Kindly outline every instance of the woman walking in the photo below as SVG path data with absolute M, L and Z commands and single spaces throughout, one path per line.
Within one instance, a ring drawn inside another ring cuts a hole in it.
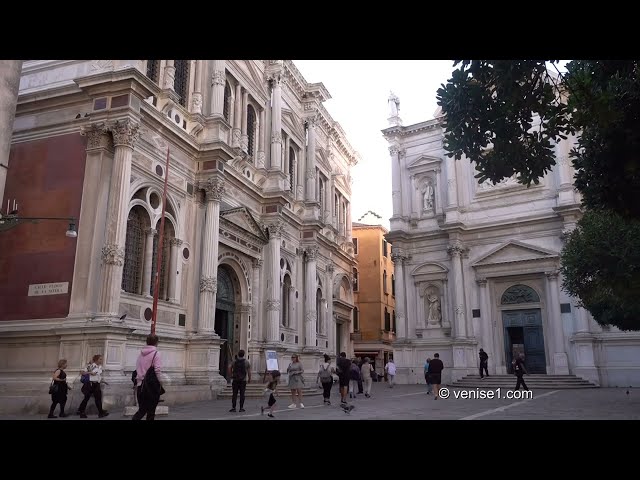
M 60 405 L 60 412 L 59 417 L 62 418 L 69 416 L 64 411 L 67 400 L 68 386 L 66 379 L 67 376 L 64 370 L 67 366 L 67 359 L 61 359 L 58 363 L 58 368 L 54 371 L 52 383 L 52 404 L 49 413 L 48 418 L 57 418 L 54 414 L 55 409 L 58 404 Z
M 292 404 L 287 408 L 293 409 L 297 407 L 300 408 L 304 408 L 304 404 L 302 402 L 302 388 L 304 388 L 304 377 L 303 379 L 304 369 L 301 362 L 299 362 L 299 358 L 297 354 L 293 354 L 291 358 L 292 362 L 287 368 L 288 378 L 288 386 L 291 391 Z M 296 404 L 296 394 L 298 399 Z
M 107 417 L 109 413 L 102 408 L 102 403 L 101 378 L 103 369 L 102 367 L 103 359 L 102 355 L 98 354 L 93 356 L 92 361 L 87 367 L 86 371 L 80 373 L 83 375 L 89 375 L 89 382 L 84 384 L 82 388 L 82 393 L 84 394 L 84 398 L 78 409 L 79 418 L 87 418 L 86 409 L 89 400 L 93 395 L 98 412 L 98 418 Z
M 353 399 L 357 398 L 358 387 L 358 383 L 360 380 L 360 369 L 358 366 L 356 359 L 352 359 L 352 362 L 350 370 L 350 381 L 349 396 Z
M 368 357 L 365 358 L 361 367 L 361 374 L 364 386 L 364 392 L 366 398 L 370 398 L 370 394 L 372 385 L 372 376 L 373 368 Z
M 320 366 L 317 378 L 317 382 L 321 383 L 323 390 L 323 398 L 325 406 L 331 404 L 330 400 L 331 390 L 333 383 L 333 374 L 335 370 L 331 365 L 330 361 L 330 357 L 328 354 L 324 354 L 324 362 Z

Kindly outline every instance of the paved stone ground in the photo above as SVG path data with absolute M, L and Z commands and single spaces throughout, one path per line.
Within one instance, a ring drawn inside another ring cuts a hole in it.
M 362 395 L 351 401 L 356 407 L 350 414 L 346 414 L 338 407 L 339 399 L 337 387 L 332 390 L 332 406 L 323 406 L 321 396 L 309 397 L 303 409 L 291 410 L 287 408 L 292 399 L 283 390 L 277 400 L 274 420 L 260 414 L 260 404 L 266 404 L 266 399 L 247 398 L 245 405 L 246 413 L 229 413 L 230 400 L 217 400 L 170 406 L 170 416 L 156 418 L 161 421 L 172 420 L 258 420 L 263 421 L 286 420 L 397 420 L 511 420 L 640 420 L 640 389 L 617 389 L 536 390 L 532 392 L 532 398 L 507 399 L 503 398 L 462 399 L 455 396 L 470 390 L 454 388 L 449 390 L 450 398 L 434 400 L 433 395 L 426 395 L 425 386 L 413 385 L 398 385 L 391 389 L 385 384 L 373 383 L 372 398 L 367 399 Z M 17 419 L 46 420 L 46 415 L 4 415 L 0 420 Z M 105 420 L 129 420 L 121 411 L 113 411 Z M 473 390 L 496 397 L 496 389 Z M 80 418 L 74 415 L 65 419 L 56 419 L 51 421 L 76 421 Z M 73 399 L 71 407 L 77 409 L 77 400 Z M 506 396 L 506 390 L 501 390 L 501 395 Z M 88 418 L 96 420 L 95 415 Z

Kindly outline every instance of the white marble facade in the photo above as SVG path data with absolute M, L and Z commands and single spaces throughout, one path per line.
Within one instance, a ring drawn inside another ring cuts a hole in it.
M 340 126 L 322 105 L 330 96 L 322 83 L 308 83 L 290 60 L 189 60 L 115 60 L 69 61 L 24 61 L 13 142 L 25 142 L 67 133 L 87 136 L 86 168 L 69 316 L 58 320 L 1 321 L 0 377 L 7 381 L 44 382 L 60 356 L 68 358 L 70 370 L 80 367 L 93 353 L 103 353 L 109 385 L 104 393 L 107 402 L 118 403 L 116 384 L 125 386 L 149 327 L 151 296 L 167 149 L 171 150 L 165 232 L 166 259 L 162 274 L 157 330 L 166 368 L 174 385 L 199 385 L 216 390 L 224 383 L 218 372 L 226 338 L 231 356 L 243 347 L 256 372 L 265 370 L 264 350 L 278 350 L 281 370 L 285 371 L 292 351 L 299 353 L 308 375 L 315 377 L 322 354 L 349 351 L 353 300 L 351 273 L 356 262 L 351 241 L 351 169 L 359 159 Z M 32 104 L 27 110 L 19 107 L 24 101 Z
M 476 183 L 474 166 L 465 158 L 457 161 L 446 156 L 443 147 L 442 115 L 438 109 L 434 119 L 405 127 L 399 122 L 396 97 L 391 97 L 390 126 L 382 132 L 391 147 L 393 213 L 387 240 L 392 242 L 398 292 L 396 297 L 397 337 L 394 347 L 399 383 L 424 383 L 422 368 L 426 358 L 438 352 L 445 365 L 444 383 L 478 371 L 478 350 L 482 347 L 489 355 L 489 374 L 507 374 L 514 346 L 524 348 L 530 369 L 536 373 L 577 375 L 603 386 L 640 386 L 640 334 L 600 327 L 587 312 L 562 290 L 558 268 L 564 233 L 572 229 L 581 215 L 580 198 L 572 183 L 574 172 L 568 157 L 572 139 L 557 145 L 558 165 L 536 185 L 526 188 L 511 178 L 494 185 L 490 182 Z

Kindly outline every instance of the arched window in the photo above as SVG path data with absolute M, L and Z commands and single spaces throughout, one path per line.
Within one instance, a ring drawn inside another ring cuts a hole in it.
M 317 314 L 316 329 L 316 333 L 322 333 L 324 332 L 322 319 L 324 318 L 322 310 L 322 293 L 320 289 L 318 289 L 316 295 L 316 310 Z
M 294 164 L 296 158 L 295 154 L 295 151 L 293 147 L 289 147 L 289 168 L 290 186 L 290 190 L 295 192 Z
M 359 291 L 358 270 L 354 266 L 353 271 L 353 291 L 355 292 Z
M 160 64 L 160 60 L 147 60 L 146 76 L 154 82 L 158 83 L 159 78 Z
M 391 282 L 392 290 L 392 294 L 394 297 L 396 293 L 395 290 L 395 276 L 396 275 L 392 274 Z
M 140 206 L 135 206 L 130 210 L 127 221 L 127 225 L 125 245 L 125 256 L 121 288 L 126 292 L 136 294 L 140 294 L 144 256 L 145 236 L 144 231 L 145 223 L 143 220 L 145 213 Z
M 232 94 L 230 86 L 228 82 L 225 82 L 223 112 L 224 119 L 229 123 L 231 123 L 231 117 L 230 119 L 231 109 L 231 96 Z
M 520 284 L 509 287 L 501 297 L 501 304 L 505 305 L 525 303 L 539 303 L 540 299 L 535 290 L 528 286 Z
M 288 327 L 290 326 L 290 305 L 289 298 L 291 283 L 291 278 L 287 273 L 284 277 L 282 286 L 281 299 L 281 322 L 283 326 Z
M 387 286 L 387 273 L 385 269 L 383 272 L 383 293 L 388 293 Z
M 384 312 L 385 327 L 384 328 L 385 331 L 388 332 L 392 329 L 391 328 L 390 321 L 391 323 L 390 315 L 388 311 L 387 307 L 385 307 Z
M 189 80 L 189 74 L 190 60 L 174 60 L 175 70 L 174 90 L 178 96 L 180 105 L 186 106 L 188 92 Z
M 256 115 L 254 108 L 250 104 L 247 107 L 247 125 L 248 147 L 248 153 L 252 158 L 254 154 L 255 137 Z
M 170 247 L 170 240 L 175 237 L 174 229 L 171 223 L 165 219 L 164 227 L 165 231 L 163 241 L 162 262 L 159 277 L 159 299 L 168 300 L 168 283 Z M 158 248 L 160 232 L 160 220 L 156 226 L 158 234 L 154 236 L 153 245 L 153 249 L 151 279 L 151 286 L 150 295 L 154 295 L 156 277 L 157 263 Z

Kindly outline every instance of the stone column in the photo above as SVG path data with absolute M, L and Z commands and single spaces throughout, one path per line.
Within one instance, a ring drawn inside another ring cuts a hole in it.
M 214 334 L 217 285 L 217 278 L 219 231 L 219 222 L 220 202 L 224 192 L 224 179 L 215 175 L 204 182 L 199 186 L 205 191 L 206 199 L 206 208 L 204 232 L 204 236 L 200 260 L 201 266 L 200 295 L 198 329 L 198 334 Z
M 267 225 L 269 236 L 268 250 L 269 268 L 269 276 L 267 282 L 267 342 L 280 342 L 280 335 L 279 328 L 280 324 L 281 304 L 280 300 L 281 296 L 280 254 L 280 248 L 284 226 L 282 221 L 278 220 L 268 224 Z
M 164 71 L 164 75 L 163 88 L 166 89 L 174 90 L 175 72 L 174 60 L 166 60 Z
M 404 279 L 404 263 L 405 257 L 399 249 L 395 249 L 391 256 L 391 259 L 394 263 L 394 270 L 396 286 L 396 300 L 395 304 L 396 322 L 396 338 L 399 342 L 407 339 L 407 324 L 405 314 L 405 305 L 406 301 Z
M 588 321 L 587 312 L 581 307 L 573 306 L 576 319 L 576 334 L 590 334 L 590 329 Z
M 480 321 L 481 323 L 481 328 L 482 342 L 478 347 L 483 348 L 489 357 L 489 365 L 492 374 L 495 374 L 498 360 L 497 356 L 495 354 L 494 339 L 493 335 L 494 331 L 493 322 L 491 314 L 491 310 L 487 288 L 487 279 L 479 279 L 476 281 L 479 288 L 479 299 L 481 315 Z
M 105 316 L 120 316 L 118 312 L 119 308 L 124 258 L 129 199 L 129 190 L 131 170 L 131 162 L 134 145 L 139 135 L 139 125 L 130 119 L 116 121 L 110 128 L 112 133 L 115 150 L 109 192 L 105 238 L 105 243 L 102 249 L 103 270 L 99 312 Z
M 156 229 L 147 229 L 145 232 L 146 236 L 144 258 L 144 267 L 142 283 L 142 295 L 149 297 L 152 297 L 151 290 L 152 264 L 153 262 L 153 250 L 154 236 L 158 234 Z
M 446 157 L 447 181 L 447 196 L 446 221 L 449 222 L 455 222 L 458 218 L 458 195 L 457 190 L 456 167 L 456 161 L 452 158 Z
M 291 180 L 289 164 L 291 160 L 290 155 L 289 157 L 290 138 L 288 135 L 285 140 L 283 155 L 284 160 L 283 163 L 283 172 L 285 173 L 287 180 L 284 185 L 287 185 L 287 182 L 291 184 Z M 292 188 L 288 184 L 288 189 Z
M 265 109 L 260 109 L 260 119 L 259 123 L 260 125 L 260 129 L 258 139 L 259 142 L 257 160 L 257 168 L 265 168 L 265 163 L 266 159 L 265 152 L 265 140 L 267 128 L 266 119 L 266 113 Z
M 397 146 L 394 145 L 389 148 L 392 162 L 392 191 L 393 213 L 393 217 L 402 217 L 402 200 L 401 177 L 401 172 L 400 159 L 401 149 Z
M 273 79 L 272 100 L 271 129 L 271 156 L 270 154 L 271 169 L 276 170 L 281 170 L 282 168 L 281 162 L 282 154 L 281 113 L 281 78 L 278 76 Z
M 244 152 L 248 152 L 248 135 L 247 131 L 248 109 L 248 91 L 245 90 L 242 96 L 242 103 L 241 126 L 241 148 Z
M 565 346 L 565 338 L 560 309 L 558 277 L 558 271 L 546 272 L 548 283 L 549 299 L 548 308 L 549 320 L 550 320 L 553 338 L 554 358 L 554 373 L 557 375 L 565 375 L 569 374 L 568 365 L 568 361 Z
M 252 294 L 252 319 L 251 336 L 253 341 L 260 341 L 264 340 L 262 321 L 262 310 L 261 305 L 262 293 L 260 280 L 261 276 L 261 271 L 263 263 L 263 259 L 254 259 L 252 262 L 253 271 Z
M 239 83 L 236 87 L 235 91 L 234 110 L 235 110 L 233 122 L 233 133 L 232 147 L 236 148 L 240 148 L 241 144 L 241 135 L 242 113 L 242 88 Z
M 13 130 L 14 121 L 18 97 L 20 79 L 23 60 L 0 60 L 0 203 L 4 200 L 4 195 Z
M 177 268 L 179 253 L 179 248 L 183 243 L 181 239 L 172 238 L 170 241 L 170 257 L 168 277 L 168 294 L 169 302 L 176 303 L 176 290 L 177 272 Z
M 466 327 L 465 314 L 466 316 L 464 289 L 462 270 L 462 255 L 465 249 L 460 242 L 455 242 L 449 246 L 447 252 L 451 256 L 452 268 L 452 275 L 454 290 L 454 338 L 459 339 L 466 337 Z
M 298 161 L 296 156 L 295 155 L 289 160 L 294 163 L 293 164 L 293 174 L 291 178 L 291 191 L 294 196 L 295 199 L 297 199 L 297 185 L 298 165 Z
M 351 207 L 350 202 L 345 202 L 346 208 L 346 236 L 348 241 L 351 241 L 352 237 L 352 233 L 351 214 Z
M 213 60 L 213 69 L 211 81 L 212 88 L 211 103 L 211 115 L 218 116 L 223 116 L 224 106 L 224 93 L 226 80 L 225 67 L 225 60 Z
M 306 166 L 306 190 L 305 201 L 310 202 L 316 202 L 316 185 L 315 181 L 316 177 L 316 164 L 315 157 L 316 143 L 315 120 L 311 118 L 307 121 L 308 129 L 308 136 L 307 153 L 306 157 L 307 161 Z
M 306 255 L 305 302 L 305 345 L 315 348 L 317 340 L 316 329 L 317 316 L 316 305 L 316 275 L 317 257 L 319 249 L 316 245 L 305 248 Z
M 204 64 L 203 60 L 195 60 L 195 81 L 194 90 L 192 96 L 191 112 L 195 114 L 202 114 L 202 84 L 203 70 Z
M 335 269 L 333 263 L 326 266 L 326 292 L 327 310 L 326 314 L 327 324 L 327 331 L 326 331 L 328 343 L 328 351 L 330 355 L 334 355 L 336 350 L 335 341 L 335 324 L 333 312 L 333 291 L 334 273 Z

